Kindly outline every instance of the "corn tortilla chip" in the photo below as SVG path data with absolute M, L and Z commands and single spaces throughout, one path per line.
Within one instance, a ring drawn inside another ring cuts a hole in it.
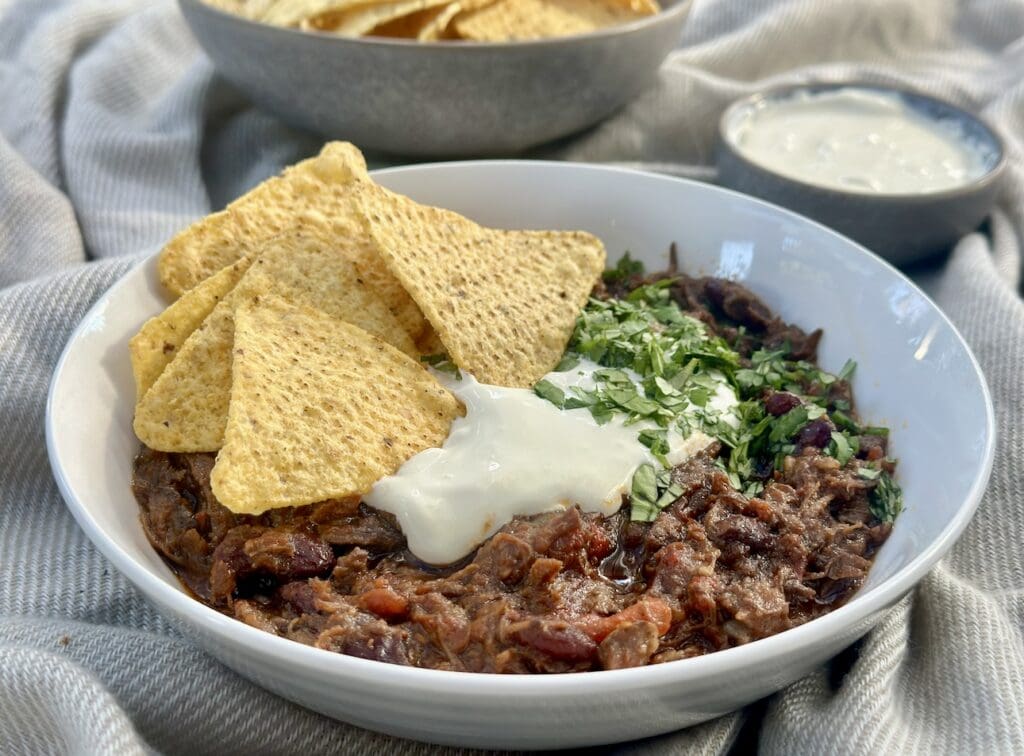
M 191 333 L 200 326 L 217 304 L 231 291 L 248 268 L 251 260 L 245 258 L 226 267 L 189 291 L 159 315 L 149 320 L 129 342 L 130 355 L 137 393 L 137 402 L 143 397 Z
M 306 20 L 334 10 L 340 10 L 373 1 L 374 0 L 276 0 L 259 15 L 259 20 L 265 23 L 281 26 L 290 27 L 300 26 Z
M 514 387 L 530 387 L 559 362 L 570 337 L 577 317 L 604 267 L 606 253 L 599 239 L 585 232 L 503 231 L 484 228 L 451 211 L 419 205 L 369 182 L 359 181 L 352 188 L 381 256 L 418 305 L 455 363 L 483 382 Z
M 137 437 L 150 448 L 168 452 L 215 451 L 222 445 L 231 385 L 231 353 L 234 336 L 234 311 L 241 305 L 274 293 L 290 301 L 317 308 L 327 316 L 356 324 L 410 355 L 418 354 L 415 345 L 377 294 L 360 280 L 354 265 L 332 244 L 333 240 L 313 234 L 308 229 L 280 236 L 265 245 L 234 289 L 216 306 L 201 326 L 189 338 L 137 406 L 134 425 Z
M 326 145 L 319 155 L 285 170 L 282 175 L 268 180 L 234 202 L 224 211 L 207 216 L 177 235 L 162 251 L 158 265 L 161 282 L 174 296 L 179 296 L 225 266 L 257 251 L 265 242 L 280 234 L 311 226 L 327 227 L 330 231 L 315 231 L 335 235 L 337 247 L 348 255 L 366 282 L 376 290 L 414 340 L 425 328 L 425 320 L 409 296 L 390 273 L 366 235 L 362 222 L 356 215 L 346 186 L 353 177 L 366 177 L 366 165 L 360 152 L 349 143 L 333 142 Z
M 169 452 L 214 452 L 222 446 L 230 392 L 231 368 L 235 308 L 242 300 L 242 280 L 237 287 L 216 306 L 199 328 L 192 333 L 136 406 L 133 428 L 137 437 L 149 448 Z
M 325 220 L 340 216 L 344 225 L 347 205 L 343 188 L 353 175 L 366 177 L 366 165 L 360 152 L 349 143 L 333 142 L 325 146 L 318 156 L 289 167 L 281 175 L 269 179 L 229 205 L 225 210 L 206 216 L 175 236 L 162 250 L 158 265 L 161 282 L 176 297 L 222 268 L 255 251 L 267 240 L 294 227 L 303 214 L 320 214 Z
M 419 31 L 418 37 L 419 41 L 433 41 L 457 38 L 452 24 L 453 20 L 461 14 L 466 14 L 491 4 L 497 0 L 458 0 L 448 4 L 431 20 Z
M 444 13 L 453 4 L 445 0 L 446 4 L 429 7 L 380 23 L 368 32 L 369 36 L 410 39 L 418 39 L 425 28 L 434 22 L 440 14 Z
M 453 23 L 459 36 L 468 40 L 492 42 L 535 39 L 583 34 L 605 27 L 621 24 L 649 14 L 639 2 L 635 7 L 625 0 L 498 0 L 493 4 L 458 18 Z
M 340 36 L 357 37 L 368 34 L 376 27 L 402 17 L 433 7 L 444 5 L 451 0 L 384 0 L 386 1 L 363 4 L 349 8 L 332 10 L 309 19 L 303 23 L 303 28 L 311 28 L 326 31 Z
M 421 355 L 428 356 L 437 355 L 446 353 L 446 348 L 432 327 L 428 326 L 423 334 L 417 339 L 416 344 L 417 349 Z
M 379 479 L 394 472 L 401 464 L 424 449 L 442 445 L 460 408 L 458 401 L 417 362 L 360 329 L 308 308 L 294 307 L 275 297 L 265 297 L 257 304 L 246 304 L 237 310 L 232 390 L 225 440 L 211 475 L 212 492 L 232 512 L 256 514 L 272 508 L 304 505 L 327 499 L 363 494 Z

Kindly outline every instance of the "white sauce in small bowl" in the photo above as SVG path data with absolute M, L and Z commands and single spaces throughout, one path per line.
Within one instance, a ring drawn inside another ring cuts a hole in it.
M 726 125 L 726 136 L 737 151 L 750 161 L 782 175 L 808 183 L 849 192 L 888 194 L 923 194 L 943 191 L 967 184 L 987 173 L 991 162 L 990 149 L 969 138 L 959 120 L 934 118 L 909 105 L 899 94 L 865 88 L 845 87 L 817 92 L 798 92 L 785 98 L 761 100 L 734 113 Z

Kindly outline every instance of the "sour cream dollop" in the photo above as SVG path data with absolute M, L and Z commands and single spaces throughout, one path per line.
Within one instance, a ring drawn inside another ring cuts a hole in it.
M 428 449 L 408 460 L 396 473 L 377 482 L 364 499 L 367 504 L 396 516 L 413 554 L 429 564 L 447 564 L 461 559 L 516 516 L 527 516 L 579 505 L 583 511 L 612 515 L 620 508 L 623 494 L 628 492 L 633 474 L 642 463 L 658 464 L 650 450 L 638 441 L 638 433 L 650 424 L 625 425 L 620 418 L 599 426 L 587 408 L 563 410 L 529 390 L 481 384 L 464 372 L 460 380 L 438 373 L 438 377 L 466 406 L 466 415 L 455 420 L 443 447 Z M 714 439 L 697 430 L 685 436 L 674 429 L 668 435 L 670 464 L 675 465 L 705 448 Z M 546 379 L 568 391 L 572 387 L 593 388 L 596 364 L 585 361 L 570 371 L 549 374 Z M 727 423 L 734 419 L 730 412 L 738 400 L 723 376 L 716 377 L 716 388 L 706 405 L 721 414 Z
M 899 94 L 853 87 L 817 92 L 800 92 L 782 99 L 769 99 L 737 112 L 726 128 L 731 141 L 746 158 L 777 173 L 820 186 L 861 193 L 912 194 L 936 192 L 964 185 L 986 173 L 990 159 L 985 148 L 968 138 L 960 121 L 933 118 L 908 105 Z

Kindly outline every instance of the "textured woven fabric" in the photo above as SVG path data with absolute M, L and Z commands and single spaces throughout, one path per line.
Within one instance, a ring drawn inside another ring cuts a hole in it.
M 193 218 L 217 208 L 280 167 L 318 150 L 320 140 L 296 133 L 255 109 L 213 74 L 172 3 L 137 0 L 0 0 L 0 458 L 0 753 L 271 753 L 288 751 L 422 754 L 455 752 L 377 735 L 321 718 L 254 687 L 197 650 L 158 614 L 94 549 L 67 513 L 48 469 L 42 432 L 46 385 L 67 335 L 92 302 L 145 251 L 153 249 Z M 765 753 L 1024 753 L 1024 399 L 1019 388 L 1024 365 L 1024 308 L 1018 294 L 1024 224 L 1024 0 L 697 0 L 679 50 L 665 63 L 656 86 L 606 123 L 575 139 L 535 151 L 541 157 L 612 162 L 707 179 L 718 115 L 728 101 L 769 83 L 845 77 L 909 83 L 985 112 L 1006 134 L 1014 161 L 1007 190 L 985 233 L 969 236 L 940 264 L 912 271 L 936 296 L 972 345 L 991 382 L 1001 438 L 992 483 L 978 514 L 952 553 L 858 647 L 755 709 L 658 739 L 616 747 L 614 751 L 715 754 L 757 742 Z

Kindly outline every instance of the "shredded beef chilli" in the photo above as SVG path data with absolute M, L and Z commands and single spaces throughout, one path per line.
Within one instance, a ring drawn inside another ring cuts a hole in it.
M 460 563 L 439 569 L 419 562 L 405 549 L 405 540 L 394 519 L 352 498 L 252 516 L 234 515 L 217 502 L 209 485 L 213 454 L 170 454 L 144 449 L 136 459 L 133 485 L 146 535 L 192 594 L 210 607 L 269 633 L 335 652 L 397 664 L 470 672 L 543 673 L 623 668 L 698 656 L 773 635 L 836 609 L 859 589 L 891 527 L 872 512 L 870 494 L 877 481 L 858 474 L 858 459 L 892 471 L 884 436 L 860 435 L 852 465 L 824 453 L 834 427 L 827 416 L 806 424 L 779 466 L 757 461 L 763 485 L 757 495 L 740 494 L 716 459 L 728 452 L 718 443 L 673 469 L 671 479 L 682 493 L 651 522 L 630 522 L 628 507 L 611 517 L 581 513 L 577 508 L 512 521 Z M 787 346 L 792 359 L 813 361 L 821 332 L 806 333 L 781 321 L 746 288 L 721 279 L 676 277 L 670 288 L 673 300 L 748 358 L 755 350 Z M 793 393 L 764 390 L 765 412 L 780 416 L 801 402 Z M 654 278 L 621 280 L 598 288 L 596 296 L 619 296 Z M 841 379 L 830 390 L 854 419 L 849 384 Z

